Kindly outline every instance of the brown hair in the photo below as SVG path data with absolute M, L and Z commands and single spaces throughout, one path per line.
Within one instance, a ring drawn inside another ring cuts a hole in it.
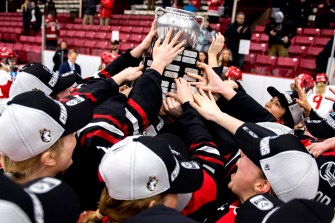
M 1 163 L 5 173 L 9 174 L 12 178 L 15 181 L 20 182 L 18 183 L 25 182 L 28 180 L 31 180 L 32 175 L 36 173 L 42 167 L 40 161 L 42 156 L 45 152 L 50 151 L 55 152 L 57 157 L 60 153 L 61 153 L 64 142 L 62 138 L 60 138 L 48 149 L 45 151 L 31 158 L 21 161 L 13 161 L 8 158 L 9 157 L 3 156 L 2 155 Z
M 102 193 L 100 198 L 99 207 L 99 211 L 102 215 L 107 216 L 109 217 L 111 222 L 116 223 L 122 222 L 123 221 L 133 216 L 134 216 L 143 210 L 149 207 L 151 201 L 155 200 L 159 204 L 163 203 L 166 195 L 165 193 L 160 194 L 147 198 L 135 200 L 118 200 L 114 199 L 109 196 L 107 191 L 105 187 Z

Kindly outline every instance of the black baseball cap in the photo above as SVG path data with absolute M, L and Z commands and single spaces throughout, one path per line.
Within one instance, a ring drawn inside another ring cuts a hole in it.
M 22 185 L 16 183 L 1 173 L 0 176 L 0 213 L 2 222 L 17 223 L 36 223 L 40 222 L 57 223 L 61 222 L 68 223 L 76 222 L 80 213 L 80 206 L 79 201 L 75 193 L 70 186 L 58 179 L 48 177 L 37 179 Z
M 92 120 L 93 114 L 93 105 L 87 100 L 79 96 L 67 96 L 68 101 L 60 102 L 51 98 L 41 91 L 31 91 L 17 95 L 7 102 L 7 106 L 0 118 L 0 153 L 15 161 L 20 161 L 28 159 L 37 155 L 43 152 L 49 148 L 61 137 L 73 133 L 77 131 L 86 125 Z
M 117 143 L 107 151 L 102 160 L 99 167 L 100 180 L 104 181 L 110 197 L 120 200 L 134 200 L 146 198 L 163 193 L 190 193 L 199 189 L 203 182 L 203 172 L 199 163 L 183 158 L 183 154 L 188 150 L 185 145 L 178 137 L 169 134 L 154 136 L 129 136 Z
M 284 115 L 284 120 L 290 128 L 293 128 L 294 126 L 302 121 L 302 116 L 303 110 L 299 105 L 295 103 L 294 99 L 299 98 L 298 92 L 296 91 L 287 91 L 283 93 L 280 92 L 275 88 L 271 86 L 267 88 L 268 93 L 273 97 L 277 96 L 281 104 L 285 109 L 286 107 L 286 111 Z
M 307 129 L 311 134 L 312 135 L 317 138 L 324 139 L 330 138 L 335 136 L 335 112 L 330 112 L 325 118 L 321 120 L 307 120 L 305 121 L 305 125 Z
M 334 208 L 312 200 L 302 199 L 294 199 L 287 203 L 282 202 L 281 200 L 273 196 L 266 194 L 256 195 L 244 202 L 242 206 L 238 209 L 236 218 L 235 219 L 235 223 L 256 223 L 260 222 L 265 223 L 310 223 L 330 223 L 334 221 Z
M 235 140 L 237 145 L 250 160 L 263 171 L 273 190 L 280 199 L 286 202 L 295 198 L 302 198 L 311 199 L 315 197 L 318 188 L 319 182 L 318 166 L 315 160 L 307 150 L 301 143 L 296 136 L 289 134 L 266 136 L 260 136 L 249 126 L 249 122 L 238 128 L 235 134 Z
M 9 95 L 12 97 L 24 92 L 35 90 L 39 90 L 43 92 L 48 95 L 54 95 L 70 87 L 76 83 L 80 83 L 81 79 L 80 75 L 74 71 L 71 71 L 60 75 L 50 70 L 45 66 L 39 63 L 30 63 L 23 67 L 17 76 L 10 89 Z

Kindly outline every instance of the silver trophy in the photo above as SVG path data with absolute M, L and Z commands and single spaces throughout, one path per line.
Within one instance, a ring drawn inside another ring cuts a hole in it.
M 184 48 L 194 48 L 197 41 L 200 30 L 204 23 L 204 18 L 201 16 L 199 16 L 194 13 L 183 10 L 170 7 L 166 7 L 166 9 L 160 8 L 162 7 L 157 7 L 155 11 L 156 24 L 156 28 L 158 36 L 162 41 L 164 40 L 169 28 L 173 28 L 173 36 L 180 31 L 183 31 L 183 35 L 179 39 L 179 41 L 186 39 L 187 43 Z M 198 23 L 197 19 L 201 19 L 201 24 Z

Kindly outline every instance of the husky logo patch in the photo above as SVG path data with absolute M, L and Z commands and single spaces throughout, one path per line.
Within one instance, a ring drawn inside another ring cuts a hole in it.
M 156 188 L 156 184 L 157 186 L 158 180 L 157 181 L 156 177 L 149 177 L 149 180 L 147 184 L 147 187 L 149 191 L 154 191 Z
M 51 141 L 51 134 L 50 130 L 44 129 L 42 130 L 40 130 L 40 135 L 43 142 L 48 143 Z

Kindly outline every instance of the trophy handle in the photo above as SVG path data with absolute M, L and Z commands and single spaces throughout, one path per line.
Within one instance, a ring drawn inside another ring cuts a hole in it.
M 204 22 L 204 17 L 202 16 L 198 16 L 198 15 L 194 18 L 199 19 L 201 19 L 201 24 L 199 28 L 200 30 L 203 26 Z
M 160 7 L 156 7 L 155 12 L 155 19 L 157 19 L 157 16 L 159 11 L 163 11 L 165 14 L 166 10 L 164 8 Z M 156 21 L 157 23 L 157 20 Z

